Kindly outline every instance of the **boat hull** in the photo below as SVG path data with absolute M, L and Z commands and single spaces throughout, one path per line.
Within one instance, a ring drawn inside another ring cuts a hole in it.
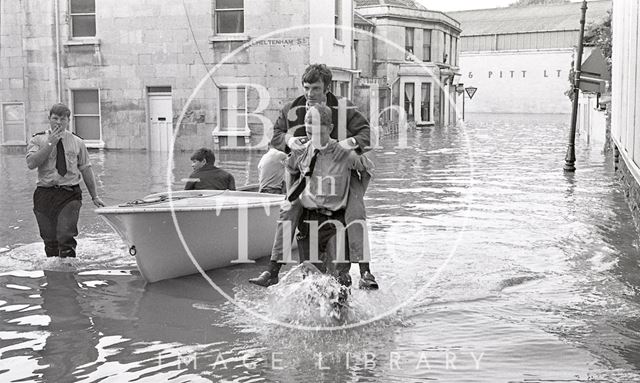
M 130 253 L 136 257 L 136 261 L 141 274 L 146 281 L 153 282 L 186 275 L 217 268 L 230 266 L 234 264 L 251 262 L 270 253 L 274 238 L 282 196 L 238 191 L 188 191 L 172 193 L 170 200 L 135 206 L 121 206 L 101 208 L 96 210 L 114 229 L 122 238 L 129 248 Z M 156 195 L 147 196 L 144 200 L 153 201 Z

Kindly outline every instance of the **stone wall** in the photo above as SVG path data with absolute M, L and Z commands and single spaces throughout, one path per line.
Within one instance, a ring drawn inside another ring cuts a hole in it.
M 628 204 L 632 214 L 636 226 L 640 231 L 640 186 L 624 160 L 620 154 L 617 146 L 614 146 L 614 160 L 616 176 L 621 184 Z

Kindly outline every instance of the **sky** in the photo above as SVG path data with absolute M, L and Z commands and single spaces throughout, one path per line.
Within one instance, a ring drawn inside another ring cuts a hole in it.
M 441 11 L 454 11 L 474 9 L 494 8 L 499 7 L 505 7 L 517 0 L 416 0 L 429 9 Z M 579 0 L 571 0 L 574 1 L 581 1 Z
M 517 0 L 417 0 L 428 9 L 443 11 L 454 11 L 472 9 L 493 8 L 506 6 L 516 1 Z

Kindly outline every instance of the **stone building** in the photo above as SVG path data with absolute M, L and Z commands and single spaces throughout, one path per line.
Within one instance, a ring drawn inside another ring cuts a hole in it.
M 54 102 L 66 102 L 73 109 L 72 129 L 86 140 L 90 147 L 121 149 L 188 150 L 203 146 L 259 146 L 266 142 L 265 136 L 283 103 L 302 93 L 300 77 L 308 63 L 323 62 L 333 68 L 336 93 L 350 96 L 353 77 L 353 5 L 352 0 L 265 1 L 259 0 L 141 0 L 137 1 L 95 0 L 28 0 L 16 1 L 0 0 L 0 146 L 24 148 L 31 134 L 45 129 L 48 110 Z
M 455 124 L 455 83 L 458 72 L 458 41 L 460 34 L 460 27 L 458 22 L 441 12 L 429 10 L 412 0 L 356 0 L 355 45 L 357 52 L 359 77 L 358 82 L 359 91 L 355 98 L 361 108 L 368 111 L 373 125 L 379 120 L 382 124 L 398 122 L 397 113 L 392 112 L 392 106 L 405 110 L 407 120 L 418 125 L 442 125 Z M 363 53 L 371 45 L 371 56 Z M 364 97 L 364 101 L 369 101 L 370 105 L 365 105 L 358 97 Z M 375 110 L 386 111 L 381 114 L 371 113 Z
M 564 4 L 527 6 L 451 12 L 450 16 L 459 21 L 461 26 L 460 63 L 461 77 L 459 81 L 466 87 L 476 87 L 477 91 L 471 100 L 467 99 L 465 105 L 466 112 L 489 113 L 571 113 L 570 99 L 564 94 L 570 87 L 569 76 L 580 27 L 581 1 Z M 589 1 L 586 16 L 587 23 L 603 20 L 612 2 L 606 1 Z
M 393 107 L 406 111 L 408 119 L 419 125 L 440 125 L 455 122 L 454 105 L 449 102 L 457 69 L 457 42 L 460 31 L 459 24 L 443 13 L 430 11 L 410 0 L 266 0 L 141 0 L 133 2 L 110 0 L 54 0 L 44 3 L 38 0 L 0 1 L 0 148 L 23 150 L 31 135 L 46 128 L 47 113 L 51 105 L 61 100 L 72 108 L 72 130 L 85 139 L 89 147 L 114 149 L 189 150 L 204 146 L 220 148 L 263 148 L 281 105 L 302 93 L 300 79 L 304 69 L 309 63 L 324 62 L 333 70 L 332 90 L 336 95 L 353 98 L 374 123 L 398 126 L 399 115 L 388 110 Z

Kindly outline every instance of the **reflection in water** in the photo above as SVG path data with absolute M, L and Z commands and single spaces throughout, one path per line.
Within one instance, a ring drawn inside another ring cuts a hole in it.
M 378 173 L 366 196 L 371 230 L 372 267 L 383 288 L 375 293 L 352 288 L 355 318 L 370 318 L 388 309 L 394 314 L 359 328 L 329 332 L 303 331 L 272 325 L 225 300 L 199 275 L 145 285 L 117 236 L 84 204 L 80 224 L 80 255 L 74 269 L 58 270 L 40 256 L 41 246 L 32 218 L 30 197 L 35 180 L 24 178 L 24 156 L 0 156 L 0 194 L 16 197 L 0 199 L 0 227 L 7 251 L 0 258 L 0 339 L 0 381 L 221 381 L 368 381 L 397 382 L 430 380 L 455 382 L 590 381 L 624 382 L 639 381 L 640 277 L 638 237 L 621 190 L 616 183 L 610 161 L 596 150 L 578 149 L 575 175 L 563 174 L 567 116 L 470 116 L 467 128 L 426 129 L 409 133 L 409 148 L 398 148 L 395 137 L 382 140 L 383 148 L 374 154 Z M 91 154 L 102 192 L 112 204 L 166 189 L 166 158 L 143 152 L 106 151 Z M 207 273 L 237 303 L 267 315 L 307 323 L 299 300 L 287 300 L 278 287 L 263 289 L 246 283 L 267 260 L 254 265 L 239 265 Z M 256 181 L 259 153 L 220 153 L 216 162 L 234 175 L 238 186 Z M 189 153 L 176 153 L 170 179 L 173 188 L 182 189 L 181 179 L 190 175 Z
M 41 373 L 44 382 L 69 382 L 77 380 L 79 376 L 88 373 L 80 367 L 92 362 L 96 359 L 98 354 L 96 348 L 99 338 L 98 332 L 94 329 L 90 318 L 83 310 L 78 299 L 81 292 L 74 273 L 70 272 L 45 270 L 44 273 L 46 280 L 41 290 L 42 304 L 43 313 L 51 319 L 47 327 L 49 334 L 46 339 L 44 348 L 38 352 L 40 369 L 33 372 L 37 374 Z

